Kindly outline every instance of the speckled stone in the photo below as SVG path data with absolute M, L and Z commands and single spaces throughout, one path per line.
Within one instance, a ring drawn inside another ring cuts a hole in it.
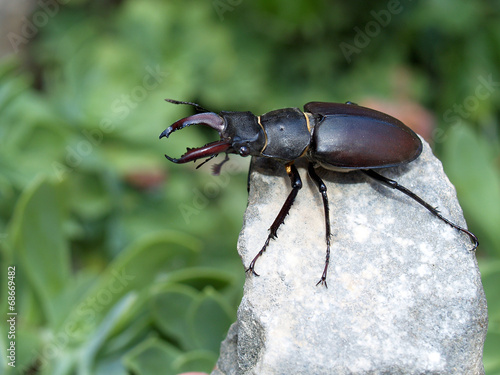
M 261 277 L 248 275 L 238 316 L 221 348 L 221 356 L 213 375 L 246 374 L 267 375 L 284 374 L 483 374 L 482 353 L 487 327 L 486 302 L 474 253 L 470 252 L 472 244 L 467 236 L 448 226 L 403 194 L 386 187 L 358 172 L 340 173 L 318 170 L 328 189 L 332 235 L 332 251 L 328 277 L 328 288 L 316 284 L 322 273 L 325 257 L 325 234 L 322 200 L 315 184 L 308 176 L 304 165 L 298 164 L 303 186 L 289 215 L 255 268 Z M 259 158 L 252 161 L 249 202 L 238 246 L 244 265 L 248 265 L 265 241 L 269 228 L 290 191 L 290 184 L 283 167 L 271 160 Z M 433 155 L 428 145 L 424 144 L 423 154 L 414 162 L 398 168 L 378 170 L 385 176 L 396 180 L 438 208 L 443 215 L 462 226 L 466 225 L 453 187 L 443 172 L 441 164 Z

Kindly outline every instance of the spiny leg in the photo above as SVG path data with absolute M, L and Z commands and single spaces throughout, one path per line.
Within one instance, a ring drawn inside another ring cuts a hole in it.
M 326 245 L 327 244 L 326 256 L 325 265 L 321 278 L 316 285 L 321 284 L 327 286 L 326 280 L 330 257 L 330 245 L 331 233 L 329 213 L 329 204 L 327 194 L 327 189 L 324 183 L 315 171 L 312 163 L 309 163 L 308 168 L 308 172 L 311 177 L 318 187 L 320 192 L 322 195 L 323 203 L 324 207 L 325 223 Z
M 365 174 L 374 179 L 389 187 L 400 191 L 408 196 L 417 202 L 424 207 L 434 215 L 452 227 L 466 234 L 470 237 L 474 244 L 473 249 L 470 251 L 475 251 L 479 244 L 477 237 L 471 232 L 466 229 L 461 227 L 442 216 L 437 209 L 433 207 L 418 196 L 414 193 L 403 186 L 399 184 L 395 181 L 387 178 L 377 173 L 372 170 L 362 170 Z
M 302 186 L 302 182 L 299 174 L 296 167 L 292 163 L 286 164 L 286 171 L 291 181 L 292 190 L 288 196 L 280 211 L 278 215 L 269 229 L 269 234 L 266 240 L 264 245 L 251 262 L 249 266 L 246 270 L 246 272 L 252 272 L 254 275 L 259 276 L 254 270 L 257 259 L 265 252 L 268 245 L 271 239 L 275 239 L 277 236 L 277 231 L 281 224 L 283 224 L 284 220 L 293 204 L 298 192 Z

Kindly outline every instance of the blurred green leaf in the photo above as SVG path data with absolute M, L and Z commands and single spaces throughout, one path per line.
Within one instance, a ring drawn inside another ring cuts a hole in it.
M 20 198 L 15 210 L 10 230 L 14 250 L 19 258 L 21 267 L 25 269 L 26 275 L 40 302 L 44 316 L 52 325 L 61 313 L 60 309 L 62 301 L 58 298 L 63 289 L 67 287 L 70 274 L 70 262 L 68 248 L 63 229 L 63 223 L 67 216 L 66 192 L 61 184 L 55 184 L 43 179 L 38 179 L 28 188 Z
M 493 375 L 500 374 L 500 358 L 498 354 L 500 346 L 500 330 L 496 329 L 489 329 L 486 339 L 485 345 L 485 349 L 483 355 L 483 361 L 486 373 Z
M 118 357 L 117 358 L 107 359 L 100 361 L 94 373 L 96 375 L 107 375 L 111 374 L 116 375 L 129 375 L 129 373 L 122 362 L 122 358 Z
M 235 320 L 236 312 L 229 306 L 225 300 L 217 291 L 210 287 L 207 287 L 195 303 L 193 303 L 188 313 L 189 331 L 199 348 L 204 348 L 213 351 L 215 354 L 219 352 L 221 342 L 224 338 L 231 323 Z
M 177 348 L 155 337 L 152 337 L 147 339 L 131 351 L 125 355 L 123 360 L 128 370 L 138 375 L 175 374 L 173 366 L 174 361 L 178 358 L 181 353 Z
M 30 327 L 23 328 L 25 327 L 20 326 L 17 332 L 15 341 L 16 343 L 16 368 L 28 368 L 33 365 L 33 361 L 36 357 L 35 353 L 39 353 L 42 347 L 42 339 L 37 331 Z M 0 364 L 0 369 L 2 368 Z
M 210 373 L 213 369 L 217 359 L 217 355 L 212 352 L 200 350 L 188 352 L 179 356 L 174 363 L 174 367 L 177 373 L 192 372 L 201 372 Z
M 167 336 L 179 342 L 182 349 L 192 349 L 196 348 L 193 338 L 189 333 L 189 327 L 186 318 L 187 312 L 198 296 L 198 292 L 193 288 L 183 285 L 168 284 L 160 288 L 156 288 L 151 297 L 150 302 L 151 313 L 155 323 L 162 332 Z
M 147 337 L 150 330 L 151 317 L 147 314 L 137 314 L 131 317 L 133 319 L 127 321 L 127 326 L 123 327 L 118 327 L 122 329 L 108 340 L 101 353 L 106 356 L 117 356 L 131 346 L 138 342 L 142 341 Z M 139 303 L 143 301 L 135 301 Z
M 497 328 L 500 332 L 500 287 L 499 289 L 500 281 L 500 260 L 493 260 L 480 259 L 479 263 L 481 271 L 481 276 L 484 289 L 488 303 L 488 307 L 489 325 Z
M 199 290 L 201 290 L 209 285 L 218 290 L 224 289 L 233 283 L 234 279 L 232 275 L 226 272 L 219 270 L 208 268 L 198 267 L 186 268 L 169 273 L 167 281 L 169 283 L 179 283 L 187 285 Z
M 488 146 L 480 141 L 470 128 L 462 124 L 448 129 L 449 139 L 444 145 L 443 161 L 445 169 L 451 180 L 455 182 L 463 206 L 478 229 L 479 238 L 486 243 L 486 249 L 500 255 L 500 233 L 497 229 L 500 221 L 500 172 L 497 167 Z
M 188 236 L 177 233 L 161 233 L 163 234 L 152 235 L 138 241 L 125 250 L 110 264 L 91 290 L 85 295 L 68 320 L 74 322 L 75 326 L 86 331 L 95 324 L 95 320 L 99 321 L 100 317 L 107 311 L 123 296 L 127 293 L 134 290 L 138 292 L 164 275 L 171 271 L 185 267 L 191 263 L 199 249 L 199 242 Z
M 78 375 L 82 372 L 124 374 L 142 367 L 149 356 L 168 354 L 171 373 L 194 369 L 209 371 L 241 296 L 245 275 L 235 247 L 247 198 L 245 186 L 249 160 L 234 156 L 222 171 L 231 172 L 217 177 L 210 175 L 210 166 L 172 165 L 163 158 L 164 152 L 175 156 L 218 138 L 199 127 L 186 128 L 167 141 L 158 141 L 158 134 L 175 121 L 194 113 L 193 108 L 165 103 L 164 98 L 195 101 L 211 111 L 240 110 L 260 114 L 277 108 L 298 107 L 311 100 L 342 101 L 369 98 L 412 103 L 430 111 L 423 127 L 439 123 L 445 137 L 435 137 L 434 149 L 456 187 L 468 224 L 481 240 L 478 256 L 489 306 L 490 331 L 485 348 L 485 365 L 488 375 L 498 374 L 498 293 L 500 159 L 498 67 L 500 63 L 500 7 L 489 1 L 427 1 L 389 4 L 385 1 L 347 2 L 264 0 L 253 2 L 160 2 L 156 0 L 116 1 L 74 0 L 63 5 L 37 4 L 19 20 L 23 26 L 48 14 L 47 22 L 20 46 L 21 52 L 0 60 L 0 262 L 17 265 L 18 294 L 16 302 L 21 314 L 19 351 L 23 365 L 38 357 L 43 375 Z M 399 108 L 410 122 L 419 123 L 419 116 Z M 354 51 L 349 57 L 340 45 L 350 44 Z M 389 5 L 398 8 L 384 21 Z M 8 33 L 9 23 L 1 23 L 0 28 Z M 370 37 L 363 45 L 360 31 Z M 0 374 L 6 368 L 0 358 Z
M 88 375 L 92 374 L 93 366 L 95 359 L 100 348 L 111 333 L 114 327 L 123 315 L 125 315 L 127 310 L 131 308 L 137 297 L 131 294 L 125 296 L 113 306 L 113 307 L 105 317 L 87 342 L 79 357 L 79 373 L 82 375 Z
M 9 109 L 9 106 L 15 98 L 28 88 L 30 83 L 26 75 L 16 75 L 15 73 L 18 68 L 19 60 L 11 58 L 13 59 L 5 59 L 0 65 L 0 115 L 2 115 L 5 110 Z

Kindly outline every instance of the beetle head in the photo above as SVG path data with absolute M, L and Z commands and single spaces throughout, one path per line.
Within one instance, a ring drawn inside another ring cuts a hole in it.
M 180 102 L 172 100 L 166 100 L 175 104 L 189 104 L 206 112 L 204 112 L 187 117 L 177 121 L 160 134 L 160 139 L 164 137 L 168 138 L 172 133 L 176 131 L 192 125 L 203 125 L 211 128 L 217 131 L 220 137 L 219 141 L 209 143 L 202 147 L 196 148 L 188 148 L 186 153 L 179 158 L 175 158 L 165 155 L 167 159 L 175 163 L 185 163 L 207 157 L 207 161 L 223 152 L 227 154 L 232 153 L 244 156 L 252 155 L 259 156 L 265 144 L 265 134 L 258 122 L 257 117 L 250 112 L 222 112 L 218 114 L 204 110 L 203 108 L 196 104 L 187 102 Z M 219 169 L 214 169 L 215 173 Z

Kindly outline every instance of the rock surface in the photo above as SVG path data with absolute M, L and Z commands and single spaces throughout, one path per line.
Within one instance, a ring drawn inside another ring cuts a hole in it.
M 221 347 L 221 353 L 217 366 L 211 375 L 339 374 L 483 374 L 482 353 L 487 327 L 486 302 L 474 253 L 469 252 L 473 245 L 466 235 L 450 227 L 400 192 L 392 190 L 358 172 L 340 173 L 318 170 L 328 189 L 332 235 L 332 248 L 327 287 L 316 285 L 322 273 L 326 251 L 322 200 L 316 186 L 307 175 L 307 170 L 299 165 L 303 186 L 289 214 L 265 253 L 257 262 L 255 270 L 261 277 L 248 275 L 238 316 Z M 249 202 L 237 247 L 246 267 L 265 242 L 269 228 L 290 191 L 290 182 L 282 166 L 268 159 L 259 159 L 252 161 Z M 379 170 L 382 175 L 394 179 L 440 209 L 443 215 L 464 227 L 465 222 L 452 185 L 444 174 L 441 164 L 433 155 L 428 145 L 424 142 L 424 151 L 418 160 L 402 167 Z

